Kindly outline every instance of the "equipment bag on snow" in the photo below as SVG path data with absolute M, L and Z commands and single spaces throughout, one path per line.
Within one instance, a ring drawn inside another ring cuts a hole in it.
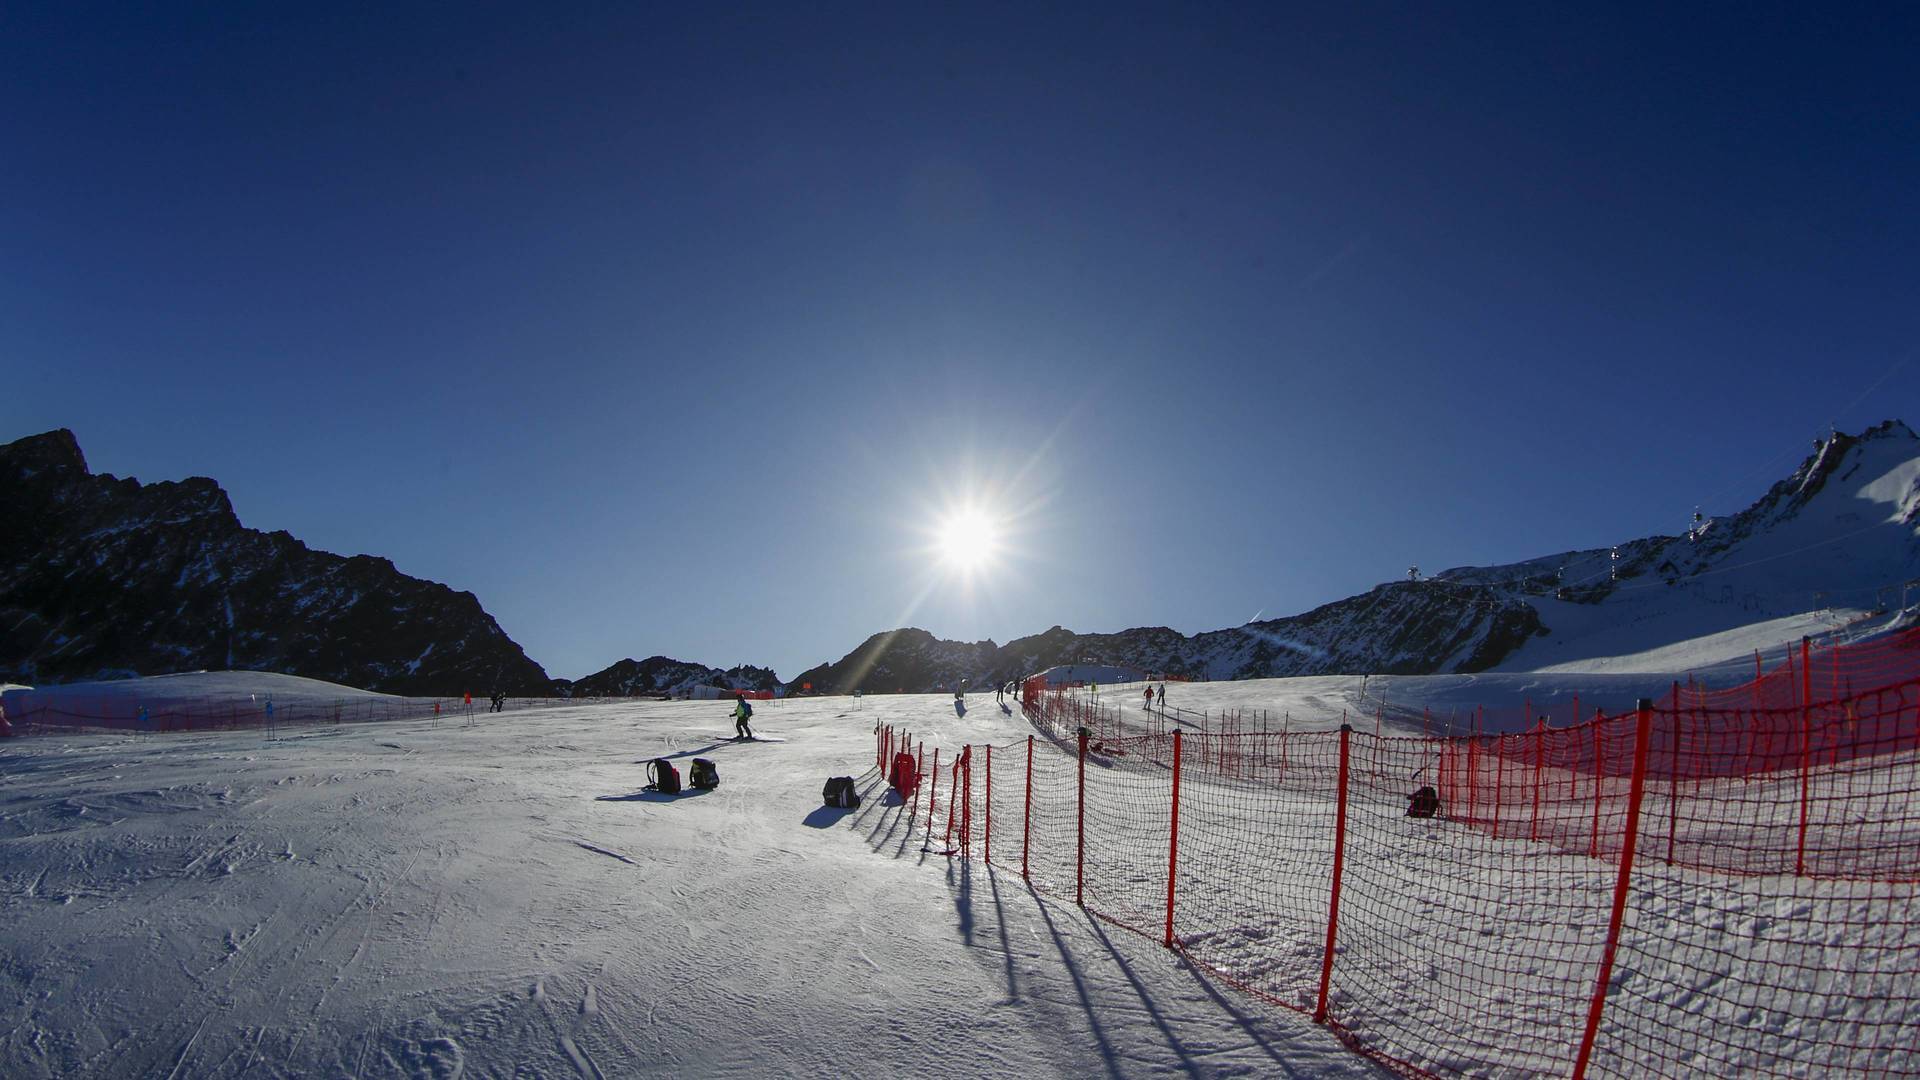
M 1412 794 L 1407 816 L 1418 818 L 1429 818 L 1434 817 L 1440 805 L 1436 790 L 1430 786 L 1422 786 Z
M 677 770 L 670 760 L 663 758 L 653 760 L 648 767 L 650 782 L 647 788 L 665 794 L 678 794 L 681 789 L 681 782 Z
M 911 798 L 917 790 L 919 775 L 917 762 L 911 753 L 903 752 L 895 755 L 890 773 L 889 782 L 902 799 Z
M 825 806 L 837 808 L 857 808 L 860 804 L 860 798 L 856 791 L 853 778 L 848 776 L 829 778 L 824 787 L 823 794 Z
M 718 787 L 719 779 L 716 764 L 709 759 L 695 758 L 691 763 L 688 780 L 690 786 L 699 789 L 712 789 Z

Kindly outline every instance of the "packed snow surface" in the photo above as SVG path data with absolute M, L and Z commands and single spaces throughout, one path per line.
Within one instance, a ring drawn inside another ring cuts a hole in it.
M 757 705 L 755 729 L 782 742 L 733 743 L 725 703 L 608 703 L 463 719 L 287 729 L 271 741 L 261 734 L 39 735 L 0 742 L 0 1074 L 12 1078 L 91 1076 L 486 1076 L 1147 1075 L 1373 1076 L 1379 1071 L 1302 1018 L 1261 1005 L 1202 977 L 1156 945 L 1092 921 L 1070 904 L 1039 903 L 1016 876 L 953 864 L 905 833 L 870 769 L 875 721 L 907 726 L 944 745 L 1023 736 L 1025 724 L 978 693 L 963 719 L 948 695 L 790 700 Z M 646 760 L 715 760 L 722 786 L 672 799 L 642 791 Z M 822 808 L 820 788 L 831 775 L 856 775 L 868 799 L 854 812 Z
M 1016 705 L 976 691 L 959 707 L 949 694 L 785 699 L 756 703 L 753 725 L 766 741 L 731 742 L 730 702 L 613 701 L 412 721 L 187 734 L 34 734 L 0 742 L 0 1076 L 386 1076 L 1141 1075 L 1384 1076 L 1304 1018 L 1233 991 L 1151 942 L 1094 920 L 1057 894 L 1043 902 L 1016 876 L 930 852 L 872 768 L 875 725 L 888 723 L 933 747 L 1020 741 L 1032 731 Z M 1492 705 L 1523 725 L 1522 701 L 1623 709 L 1691 674 L 1716 686 L 1744 681 L 1756 647 L 1769 659 L 1816 626 L 1801 619 L 1659 647 L 1653 658 L 1462 676 L 1305 678 L 1168 685 L 1168 707 L 1314 731 L 1377 717 L 1387 734 L 1421 734 L 1429 718 Z M 86 701 L 108 693 L 150 701 L 266 697 L 336 701 L 355 691 L 276 675 L 217 672 L 52 689 Z M 651 758 L 716 761 L 721 787 L 669 797 L 642 790 Z M 1449 1015 L 1418 980 L 1395 990 L 1414 1028 Z M 823 808 L 820 788 L 833 775 L 854 775 L 867 801 L 856 811 Z M 1679 879 L 1643 886 L 1652 910 L 1715 886 Z M 1526 1071 L 1534 1064 L 1524 1038 L 1467 1059 Z M 1734 973 L 1701 961 L 1683 992 L 1711 994 Z M 1100 700 L 1139 712 L 1144 684 L 1100 684 Z M 1611 888 L 1610 866 L 1574 859 L 1568 868 L 1601 892 Z M 1200 892 L 1181 909 L 1204 932 L 1209 909 Z M 1825 634 L 1873 633 L 1864 621 Z
M 178 674 L 27 687 L 12 685 L 0 686 L 10 713 L 30 702 L 41 705 L 69 704 L 80 707 L 97 702 L 131 702 L 157 708 L 168 706 L 189 707 L 205 701 L 229 702 L 237 699 L 272 700 L 281 705 L 323 705 L 352 700 L 399 700 L 392 696 L 310 678 L 267 672 L 241 671 L 202 671 Z

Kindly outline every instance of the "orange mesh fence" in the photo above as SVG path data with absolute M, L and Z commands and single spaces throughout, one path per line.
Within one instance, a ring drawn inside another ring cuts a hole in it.
M 1823 698 L 1798 654 L 1791 701 L 1771 681 L 1716 698 L 1681 690 L 1634 713 L 1516 734 L 1447 738 L 1383 738 L 1364 731 L 1247 731 L 1199 734 L 1031 684 L 1022 691 L 1038 736 L 1007 745 L 951 749 L 927 804 L 944 851 L 1027 876 L 1039 892 L 1081 903 L 1092 915 L 1163 942 L 1230 985 L 1323 1022 L 1353 1049 L 1409 1075 L 1563 1075 L 1920 1076 L 1920 666 L 1905 646 L 1879 642 L 1856 670 L 1881 675 L 1881 685 Z M 900 739 L 885 727 L 876 733 L 883 752 Z

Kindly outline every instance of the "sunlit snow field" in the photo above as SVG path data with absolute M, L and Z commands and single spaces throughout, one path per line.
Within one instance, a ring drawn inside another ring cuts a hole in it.
M 1232 990 L 1146 939 L 1094 921 L 1071 903 L 1071 853 L 1050 842 L 1035 858 L 1034 879 L 1056 889 L 1043 904 L 1016 875 L 932 852 L 872 769 L 876 725 L 909 731 L 929 748 L 1022 742 L 1033 730 L 1014 702 L 974 693 L 963 716 L 949 694 L 815 698 L 759 702 L 753 725 L 765 741 L 731 742 L 730 702 L 614 701 L 388 722 L 161 735 L 33 733 L 0 742 L 0 1076 L 166 1076 L 1087 1075 L 1375 1076 L 1377 1069 L 1304 1018 Z M 1431 842 L 1414 829 L 1402 850 L 1349 871 L 1414 897 L 1457 888 L 1472 917 L 1380 923 L 1359 906 L 1344 921 L 1335 1008 L 1394 1026 L 1432 1068 L 1519 1075 L 1558 1070 L 1582 1012 L 1613 874 L 1611 863 L 1535 849 L 1511 881 L 1448 862 L 1421 869 Z M 1644 1038 L 1712 1039 L 1714 1023 L 1745 1029 L 1748 1052 L 1766 1055 L 1826 1037 L 1742 989 L 1739 955 L 1819 971 L 1823 947 L 1898 949 L 1906 925 L 1872 925 L 1867 907 L 1846 916 L 1862 941 L 1796 944 L 1805 901 L 1829 892 L 1850 911 L 1844 888 L 1804 884 L 1757 909 L 1728 904 L 1709 874 L 1651 869 L 1637 879 L 1604 1054 L 1628 1052 Z M 1722 686 L 1750 677 L 1753 633 L 1667 649 L 1670 672 L 1602 662 L 1577 670 L 1420 677 L 1331 677 L 1169 685 L 1167 705 L 1216 717 L 1225 709 L 1300 731 L 1379 723 L 1387 735 L 1423 733 L 1429 718 L 1570 699 L 1619 710 L 1689 674 Z M 1191 836 L 1260 841 L 1262 854 L 1184 864 L 1178 933 L 1194 955 L 1297 1005 L 1317 970 L 1324 921 L 1327 806 L 1276 790 L 1263 811 L 1278 831 L 1262 840 L 1199 787 L 1187 801 Z M 246 700 L 296 711 L 361 693 L 287 675 L 215 672 L 45 689 L 41 702 Z M 1144 838 L 1088 887 L 1098 904 L 1154 922 L 1164 889 L 1165 777 L 1112 775 L 1103 785 L 1138 783 L 1145 819 L 1108 824 Z M 1518 934 L 1563 969 L 1519 974 L 1506 1011 L 1453 1026 L 1448 986 L 1505 934 Z M 722 786 L 669 798 L 645 791 L 647 760 L 715 760 Z M 1912 995 L 1881 983 L 1846 988 L 1881 1000 L 1873 1019 L 1895 1032 L 1920 1026 Z M 832 775 L 855 775 L 868 801 L 853 812 L 823 808 L 820 787 Z M 1253 914 L 1220 869 L 1267 874 L 1258 894 L 1297 898 Z M 1353 812 L 1390 840 L 1403 819 L 1398 790 L 1377 807 L 1357 797 Z M 1640 920 L 1652 920 L 1650 946 L 1687 927 L 1674 970 L 1638 945 Z M 1110 684 L 1099 698 L 1147 721 L 1138 684 Z M 1523 902 L 1531 895 L 1548 915 L 1576 895 L 1589 914 L 1556 929 Z M 1459 834 L 1451 845 L 1486 849 L 1492 867 L 1520 842 Z
M 959 868 L 898 833 L 870 769 L 875 721 L 907 725 L 942 743 L 1012 739 L 1029 729 L 979 696 L 963 721 L 943 695 L 763 702 L 755 729 L 782 742 L 730 743 L 726 702 L 627 702 L 417 722 L 283 729 L 277 740 L 255 733 L 30 736 L 0 743 L 0 1072 L 9 1077 L 160 1076 L 1077 1075 L 1371 1075 L 1376 1071 L 1312 1025 L 1201 979 L 1152 943 L 1098 925 L 1069 904 L 1039 905 L 1016 877 Z M 672 799 L 641 792 L 648 757 L 716 760 L 721 787 Z M 834 774 L 861 776 L 869 803 L 853 813 L 822 808 L 820 786 Z M 280 676 L 255 676 L 270 693 Z

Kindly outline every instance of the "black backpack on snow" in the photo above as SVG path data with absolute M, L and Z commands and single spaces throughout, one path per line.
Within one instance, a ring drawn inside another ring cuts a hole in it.
M 1411 795 L 1407 816 L 1417 818 L 1433 818 L 1439 807 L 1439 801 L 1436 790 L 1430 786 L 1422 786 Z
M 678 794 L 681 789 L 681 781 L 676 768 L 669 759 L 662 758 L 651 761 L 648 767 L 650 782 L 648 788 L 664 794 Z
M 853 778 L 848 776 L 830 778 L 826 783 L 823 790 L 824 803 L 827 807 L 842 808 L 857 808 L 860 804 L 860 798 L 856 790 Z
M 712 789 L 718 787 L 719 779 L 716 764 L 708 759 L 696 758 L 691 761 L 688 779 L 689 786 L 698 789 Z

